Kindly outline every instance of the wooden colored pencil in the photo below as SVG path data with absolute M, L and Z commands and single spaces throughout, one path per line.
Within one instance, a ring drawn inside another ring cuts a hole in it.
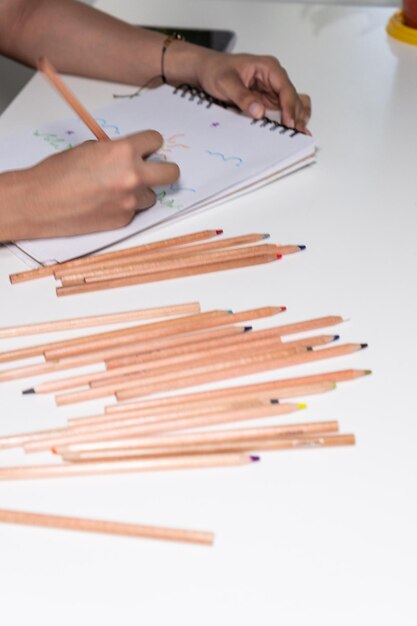
M 269 347 L 270 341 L 248 346 L 246 350 L 241 346 L 233 350 L 229 347 L 224 358 L 220 358 L 221 350 L 215 354 L 204 357 L 191 355 L 192 359 L 184 360 L 180 370 L 181 376 L 192 375 L 194 371 L 198 375 L 204 372 L 225 371 L 252 363 L 252 361 L 259 363 L 267 362 L 273 359 L 280 360 L 282 366 L 303 363 L 302 359 L 291 364 L 290 359 L 301 357 L 308 353 L 305 347 L 286 349 Z M 92 384 L 89 389 L 71 391 L 57 394 L 55 398 L 58 406 L 88 401 L 113 395 L 119 396 L 127 390 L 150 384 L 172 379 L 178 376 L 178 365 L 174 363 L 168 366 L 132 374 L 126 376 L 114 381 L 106 381 L 102 385 Z
M 38 356 L 44 356 L 51 353 L 53 355 L 57 352 L 64 352 L 72 347 L 95 345 L 106 345 L 107 341 L 119 339 L 123 337 L 128 337 L 137 336 L 142 339 L 147 338 L 156 338 L 164 335 L 161 331 L 173 328 L 172 335 L 175 331 L 179 332 L 184 328 L 189 328 L 199 327 L 199 322 L 208 318 L 222 318 L 228 315 L 228 311 L 224 310 L 210 311 L 152 322 L 144 324 L 135 325 L 131 327 L 107 331 L 79 337 L 75 337 L 68 339 L 49 342 L 14 350 L 5 351 L 0 353 L 0 362 L 6 362 L 31 358 Z
M 351 445 L 355 445 L 355 437 L 351 434 L 327 435 L 315 435 L 299 436 L 295 438 L 280 437 L 268 439 L 260 439 L 235 442 L 221 442 L 210 444 L 198 444 L 168 448 L 143 448 L 122 450 L 112 450 L 97 452 L 68 452 L 60 453 L 63 461 L 74 463 L 97 461 L 122 460 L 136 458 L 162 458 L 173 455 L 216 454 L 237 452 L 256 453 L 269 451 L 309 449 Z
M 145 395 L 187 387 L 195 386 L 203 383 L 237 377 L 252 373 L 314 362 L 320 360 L 348 355 L 362 349 L 366 344 L 346 344 L 323 349 L 289 357 L 282 358 L 274 352 L 267 355 L 256 355 L 242 359 L 239 365 L 220 364 L 185 370 L 176 375 L 166 374 L 156 377 L 153 381 L 149 378 L 143 383 L 132 388 L 116 391 L 115 395 L 118 400 L 128 400 Z
M 30 442 L 55 439 L 72 435 L 80 435 L 115 427 L 129 427 L 133 425 L 145 426 L 180 418 L 207 417 L 214 414 L 219 415 L 234 413 L 245 410 L 256 410 L 272 404 L 261 399 L 254 399 L 250 398 L 241 401 L 237 400 L 221 405 L 208 406 L 179 411 L 166 411 L 163 415 L 151 416 L 114 414 L 104 415 L 104 419 L 87 421 L 80 420 L 65 426 L 49 429 L 24 432 L 0 437 L 0 449 L 7 449 L 20 447 Z
M 281 255 L 270 254 L 256 257 L 245 257 L 241 259 L 185 268 L 164 271 L 146 274 L 144 275 L 93 282 L 87 284 L 56 288 L 57 297 L 73 295 L 117 288 L 135 285 L 151 283 L 185 277 L 230 270 L 264 264 L 274 262 L 281 259 Z
M 236 313 L 229 311 L 212 311 L 192 316 L 186 316 L 166 321 L 143 325 L 132 329 L 124 329 L 104 334 L 83 338 L 72 343 L 50 349 L 44 349 L 43 354 L 46 360 L 55 361 L 80 355 L 90 352 L 98 351 L 115 346 L 119 347 L 123 344 L 129 345 L 135 340 L 148 340 L 177 334 L 181 332 L 185 333 L 240 323 L 273 316 L 285 311 L 287 307 L 274 307 L 268 306 Z
M 200 341 L 189 344 L 181 345 L 168 349 L 145 353 L 131 357 L 131 362 L 116 368 L 112 367 L 102 371 L 41 383 L 33 388 L 34 393 L 49 393 L 61 390 L 87 386 L 93 383 L 161 367 L 168 364 L 185 362 L 191 359 L 207 353 L 211 350 L 217 350 L 238 349 L 240 345 L 245 346 L 260 342 L 270 342 L 283 347 L 283 350 L 298 346 L 304 347 L 304 344 L 293 343 L 284 344 L 280 341 L 280 337 L 273 328 L 268 330 L 248 333 L 233 334 L 229 336 L 222 336 L 206 341 Z
M 164 471 L 211 468 L 220 467 L 229 467 L 250 464 L 257 461 L 258 457 L 245 454 L 215 454 L 211 455 L 202 455 L 174 457 L 166 457 L 162 459 L 155 459 L 100 462 L 95 462 L 79 464 L 67 464 L 0 467 L 0 480 L 4 481 L 47 478 L 113 474 L 120 473 L 132 473 L 156 471 Z
M 6 524 L 13 524 L 83 532 L 98 533 L 133 538 L 139 538 L 183 542 L 206 545 L 213 545 L 214 536 L 212 532 L 170 528 L 102 520 L 34 513 L 21 511 L 0 509 L 0 522 Z
M 161 398 L 144 399 L 128 402 L 113 404 L 105 407 L 105 413 L 116 413 L 130 411 L 164 410 L 174 406 L 197 405 L 201 403 L 208 403 L 223 402 L 224 399 L 249 397 L 264 393 L 271 397 L 277 396 L 282 388 L 300 387 L 325 383 L 335 384 L 341 382 L 352 381 L 370 374 L 371 370 L 353 369 L 339 370 L 305 376 L 281 379 L 258 383 L 254 383 L 211 390 L 166 396 Z
M 100 272 L 102 268 L 106 268 L 121 267 L 146 260 L 176 258 L 178 256 L 191 256 L 197 254 L 230 248 L 236 248 L 243 245 L 255 243 L 269 238 L 269 234 L 264 233 L 262 234 L 252 234 L 221 239 L 217 237 L 212 241 L 184 246 L 171 247 L 164 249 L 148 250 L 135 252 L 136 248 L 126 249 L 126 251 L 133 250 L 120 259 L 105 259 L 101 258 L 99 263 L 93 261 L 98 257 L 88 257 L 89 263 L 84 267 L 76 268 L 57 267 L 53 274 L 58 281 L 63 278 L 72 279 L 76 282 L 84 276 L 86 272 L 93 274 L 96 270 Z M 296 247 L 300 250 L 300 245 Z
M 43 56 L 38 59 L 37 66 L 38 70 L 42 72 L 56 90 L 84 123 L 99 141 L 110 141 L 109 137 L 96 121 L 90 114 L 60 77 L 46 57 Z
M 34 393 L 38 394 L 49 393 L 88 386 L 100 386 L 108 382 L 114 382 L 114 379 L 124 377 L 136 373 L 144 372 L 173 364 L 185 363 L 193 359 L 201 356 L 216 348 L 225 352 L 228 346 L 232 351 L 240 346 L 244 348 L 249 345 L 258 344 L 260 348 L 269 346 L 267 342 L 271 342 L 273 334 L 268 332 L 275 329 L 269 329 L 265 331 L 255 331 L 249 335 L 251 341 L 238 341 L 236 336 L 217 339 L 203 344 L 199 342 L 188 346 L 181 346 L 157 353 L 149 353 L 139 356 L 131 357 L 130 364 L 115 368 L 111 367 L 103 371 L 95 372 L 44 382 L 24 391 L 23 393 Z M 282 345 L 282 351 L 286 352 L 291 348 L 307 348 L 317 345 L 324 345 L 320 336 L 318 343 L 313 336 L 310 341 L 306 339 L 292 342 L 283 343 L 275 346 L 278 351 Z
M 265 244 L 263 245 L 225 249 L 218 249 L 208 252 L 190 255 L 179 254 L 174 257 L 150 259 L 143 257 L 128 265 L 102 267 L 87 271 L 83 274 L 64 276 L 60 279 L 63 286 L 73 285 L 118 279 L 134 276 L 138 276 L 158 272 L 170 271 L 175 269 L 179 269 L 229 261 L 272 254 L 279 255 L 290 254 L 301 251 L 298 246 L 277 246 L 273 244 Z
M 54 452 L 66 456 L 71 454 L 90 455 L 92 459 L 94 455 L 103 455 L 107 452 L 112 453 L 126 453 L 132 451 L 160 448 L 166 449 L 207 444 L 252 442 L 256 441 L 271 440 L 275 438 L 294 438 L 306 435 L 314 435 L 325 433 L 337 433 L 339 429 L 338 421 L 293 424 L 273 426 L 215 430 L 203 432 L 199 431 L 195 432 L 171 433 L 156 436 L 136 437 L 92 443 L 73 444 L 65 447 L 58 447 Z
M 185 345 L 166 349 L 157 352 L 144 354 L 134 354 L 106 360 L 106 366 L 107 370 L 118 369 L 130 365 L 134 365 L 152 360 L 156 358 L 164 358 L 167 356 L 172 356 L 185 353 L 187 349 Z M 340 338 L 338 335 L 319 335 L 306 337 L 297 340 L 281 342 L 283 346 L 290 347 L 297 345 L 311 347 L 316 347 L 325 345 L 333 342 Z M 264 330 L 252 331 L 250 335 L 265 336 L 269 336 L 274 337 L 274 341 L 282 341 L 282 334 L 274 327 Z M 199 351 L 201 345 L 193 344 L 194 348 Z M 215 339 L 212 343 L 214 346 Z M 217 343 L 220 343 L 220 338 Z
M 132 344 L 135 340 L 135 336 L 137 332 L 137 340 L 141 341 L 159 338 L 150 332 L 161 328 L 161 321 L 150 324 L 144 324 L 125 329 L 75 338 L 68 340 L 51 342 L 19 349 L 0 352 L 0 363 L 8 362 L 50 354 L 51 360 L 65 357 L 56 355 L 53 351 L 70 346 L 95 343 L 103 344 L 109 339 L 129 334 Z M 261 308 L 233 314 L 223 311 L 211 311 L 198 314 L 198 319 L 204 319 L 208 317 L 222 317 L 221 313 L 226 316 L 227 324 L 246 322 L 285 311 L 286 307 L 261 307 Z M 279 334 L 283 336 L 305 332 L 335 325 L 342 322 L 343 318 L 339 316 L 327 316 L 279 326 L 277 327 Z M 103 350 L 99 360 L 106 360 L 111 357 L 124 352 L 124 347 L 116 346 L 116 353 L 107 353 Z M 186 317 L 187 321 L 196 317 L 195 315 Z M 180 318 L 179 323 L 183 324 L 185 318 Z M 169 326 L 179 321 L 171 320 Z M 127 343 L 125 352 L 129 353 L 129 347 Z M 0 372 L 0 380 L 4 372 Z M 166 321 L 162 323 L 166 328 Z M 177 332 L 180 333 L 180 329 L 176 328 Z
M 180 333 L 176 335 L 147 340 L 137 340 L 128 345 L 118 346 L 82 355 L 77 357 L 39 363 L 12 368 L 0 371 L 0 382 L 15 380 L 31 376 L 31 377 L 88 366 L 99 363 L 105 363 L 107 359 L 118 358 L 122 355 L 137 354 L 144 354 L 167 347 L 191 345 L 200 342 L 205 341 L 207 337 L 217 337 L 243 333 L 247 327 L 237 326 L 229 326 L 188 333 Z
M 81 317 L 59 320 L 53 320 L 46 322 L 33 323 L 0 328 L 0 339 L 9 338 L 64 331 L 70 331 L 78 329 L 108 325 L 126 323 L 149 319 L 201 313 L 200 303 L 196 302 L 156 307 L 113 313 Z
M 145 436 L 158 433 L 189 429 L 277 416 L 292 413 L 304 408 L 304 404 L 281 403 L 277 405 L 268 405 L 247 409 L 241 409 L 219 412 L 209 415 L 199 415 L 195 417 L 189 417 L 174 419 L 161 419 L 152 423 L 143 424 L 140 420 L 129 425 L 124 422 L 118 428 L 111 424 L 94 425 L 90 428 L 79 428 L 74 431 L 70 429 L 58 434 L 47 435 L 42 438 L 37 432 L 33 439 L 26 441 L 23 446 L 26 453 L 31 453 L 45 451 L 76 443 L 103 441 L 134 436 Z
M 100 423 L 109 422 L 116 416 L 125 419 L 135 416 L 150 420 L 155 419 L 159 416 L 176 415 L 177 417 L 187 415 L 218 411 L 231 406 L 235 403 L 240 403 L 256 401 L 260 403 L 277 403 L 285 399 L 300 398 L 305 396 L 326 393 L 336 389 L 336 384 L 331 382 L 316 384 L 282 387 L 277 390 L 269 391 L 255 391 L 251 394 L 242 394 L 242 396 L 232 394 L 228 397 L 213 399 L 213 401 L 204 400 L 180 404 L 164 405 L 146 408 L 134 408 L 113 412 L 107 412 L 100 414 L 69 418 L 67 426 L 71 427 L 79 424 Z M 123 407 L 123 402 L 118 405 L 111 405 Z
M 99 265 L 111 259 L 113 261 L 122 259 L 135 253 L 140 253 L 180 246 L 212 238 L 222 234 L 223 230 L 219 229 L 206 230 L 157 241 L 129 248 L 103 253 L 93 256 L 84 257 L 61 263 L 52 264 L 47 266 L 10 275 L 10 280 L 12 284 L 33 280 L 44 277 L 53 275 L 55 271 L 67 268 L 85 267 L 88 265 Z

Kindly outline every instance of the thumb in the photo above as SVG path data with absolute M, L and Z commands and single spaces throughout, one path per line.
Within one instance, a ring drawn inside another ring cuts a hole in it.
M 227 99 L 231 101 L 240 108 L 239 109 L 251 117 L 258 119 L 262 118 L 265 113 L 265 108 L 263 104 L 256 96 L 253 92 L 244 85 L 238 73 L 230 73 L 224 81 L 223 86 Z

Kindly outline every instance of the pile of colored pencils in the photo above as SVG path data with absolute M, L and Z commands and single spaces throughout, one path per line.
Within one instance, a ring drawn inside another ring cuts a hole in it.
M 10 280 L 14 284 L 53 275 L 61 284 L 56 289 L 57 296 L 64 296 L 160 281 L 270 263 L 279 260 L 285 255 L 296 253 L 304 249 L 304 245 L 287 245 L 259 243 L 269 238 L 268 234 L 251 234 L 221 239 L 222 230 L 208 230 L 154 242 L 134 247 L 65 262 L 11 275 Z
M 106 332 L 36 345 L 0 353 L 0 363 L 40 357 L 41 362 L 0 371 L 0 382 L 88 366 L 88 373 L 43 382 L 23 391 L 27 394 L 57 393 L 56 404 L 63 405 L 110 396 L 121 402 L 106 407 L 102 414 L 70 419 L 66 427 L 0 437 L 0 448 L 21 447 L 28 453 L 50 451 L 61 456 L 64 463 L 56 464 L 0 468 L 0 480 L 225 466 L 247 464 L 259 459 L 252 453 L 277 450 L 316 448 L 354 444 L 354 436 L 339 434 L 339 427 L 336 421 L 252 427 L 224 428 L 225 425 L 290 414 L 302 409 L 306 405 L 286 400 L 333 390 L 338 382 L 355 379 L 368 374 L 368 370 L 345 370 L 191 393 L 168 395 L 154 399 L 144 398 L 157 393 L 166 393 L 208 383 L 349 354 L 364 348 L 366 344 L 327 345 L 338 339 L 337 335 L 311 335 L 289 340 L 285 337 L 335 325 L 343 321 L 340 316 L 330 316 L 257 330 L 243 324 L 282 313 L 286 307 L 266 307 L 235 313 L 228 311 L 201 312 L 198 302 L 0 329 L 0 338 L 154 319 L 158 320 Z M 91 372 L 91 364 L 100 364 L 100 370 Z

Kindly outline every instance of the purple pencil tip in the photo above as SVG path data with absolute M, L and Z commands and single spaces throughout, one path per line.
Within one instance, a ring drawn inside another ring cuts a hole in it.
M 250 458 L 252 462 L 256 462 L 260 461 L 260 457 L 258 456 L 250 455 Z

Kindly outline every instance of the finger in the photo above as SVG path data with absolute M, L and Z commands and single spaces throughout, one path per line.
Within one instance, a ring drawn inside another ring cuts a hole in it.
M 239 107 L 243 112 L 254 118 L 259 119 L 263 117 L 265 113 L 265 107 L 260 98 L 259 98 L 249 89 L 245 87 L 238 73 L 232 73 L 228 74 L 224 79 L 222 86 L 229 100 Z
M 131 144 L 137 157 L 145 158 L 157 151 L 162 147 L 164 141 L 162 135 L 158 132 L 154 130 L 148 130 L 133 134 L 125 138 L 124 140 Z
M 153 187 L 170 184 L 176 182 L 180 175 L 180 170 L 177 164 L 169 162 L 163 162 L 147 161 L 143 166 L 142 172 L 143 176 L 143 183 L 148 187 Z
M 156 202 L 156 196 L 155 192 L 151 189 L 147 188 L 142 188 L 136 195 L 136 210 L 144 210 L 148 209 L 153 206 Z

